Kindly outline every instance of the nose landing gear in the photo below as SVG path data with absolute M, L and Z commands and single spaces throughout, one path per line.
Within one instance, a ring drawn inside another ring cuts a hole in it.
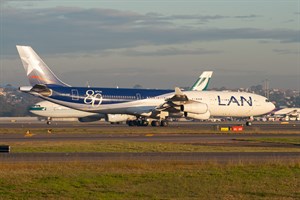
M 246 126 L 252 126 L 252 121 L 254 120 L 253 116 L 250 116 L 246 123 Z
M 52 119 L 53 118 L 49 117 L 47 119 L 47 123 L 46 121 L 47 125 L 51 125 L 52 121 Z
M 252 122 L 251 121 L 247 121 L 246 124 L 246 126 L 252 126 Z

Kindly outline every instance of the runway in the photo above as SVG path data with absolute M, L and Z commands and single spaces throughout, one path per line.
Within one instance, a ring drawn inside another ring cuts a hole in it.
M 75 134 L 68 133 L 68 134 L 46 134 L 36 134 L 31 137 L 27 137 L 22 134 L 0 134 L 0 141 L 5 143 L 14 142 L 24 142 L 45 141 L 49 142 L 68 141 L 118 141 L 141 142 L 156 142 L 189 143 L 207 144 L 216 143 L 237 143 L 241 139 L 246 139 L 267 138 L 300 138 L 300 134 L 170 134 L 160 134 L 156 135 L 154 134 L 140 133 L 139 135 L 135 134 L 129 134 L 131 135 L 123 134 L 91 134 L 87 133 Z
M 0 154 L 0 161 L 3 162 L 80 162 L 111 161 L 145 161 L 149 162 L 166 161 L 194 161 L 203 162 L 226 163 L 237 163 L 241 162 L 246 163 L 257 163 L 280 162 L 300 162 L 300 152 L 187 152 L 170 152 L 160 153 L 156 152 L 152 153 L 109 153 L 96 152 L 94 153 L 20 153 Z
M 82 123 L 78 122 L 58 122 L 54 121 L 51 125 L 47 125 L 46 122 L 33 121 L 33 122 L 16 121 L 16 122 L 0 122 L 0 128 L 60 128 L 85 128 L 89 129 L 96 128 L 102 129 L 105 128 L 115 129 L 113 128 L 129 128 L 133 129 L 142 128 L 146 128 L 151 129 L 151 126 L 145 127 L 129 127 L 125 124 L 121 124 L 113 125 L 109 123 L 105 122 Z M 199 130 L 197 129 L 206 130 L 211 130 L 217 127 L 217 126 L 222 127 L 238 125 L 245 125 L 245 122 L 234 122 L 236 121 L 220 122 L 215 123 L 213 122 L 191 122 L 187 121 L 185 122 L 170 122 L 168 127 L 156 127 L 164 129 L 172 128 L 187 128 L 191 130 Z M 293 121 L 289 122 L 253 122 L 253 126 L 244 126 L 245 130 L 257 130 L 280 131 L 299 131 L 300 134 L 300 121 Z
M 27 137 L 23 134 L 17 133 L 0 133 L 0 143 L 8 145 L 12 143 L 41 142 L 54 143 L 58 142 L 81 141 L 114 141 L 137 142 L 160 143 L 176 143 L 209 146 L 244 147 L 275 147 L 283 150 L 278 152 L 179 152 L 152 152 L 140 153 L 118 152 L 64 153 L 5 153 L 0 154 L 0 162 L 51 162 L 74 161 L 92 162 L 93 161 L 124 161 L 128 160 L 139 161 L 183 161 L 218 162 L 222 163 L 229 162 L 267 162 L 274 161 L 284 162 L 293 161 L 298 162 L 300 159 L 299 144 L 286 143 L 248 142 L 247 139 L 272 138 L 300 139 L 300 123 L 256 123 L 251 127 L 245 127 L 248 132 L 234 133 L 204 133 L 215 129 L 216 123 L 175 122 L 171 123 L 169 127 L 129 127 L 125 124 L 121 125 L 111 125 L 107 123 L 81 123 L 73 122 L 55 123 L 49 126 L 41 122 L 37 123 L 0 123 L 1 130 L 8 130 L 16 128 L 23 130 L 31 129 L 34 134 L 37 129 L 45 132 L 36 134 L 31 137 Z M 64 130 L 80 130 L 76 133 L 55 133 L 55 129 Z M 219 124 L 219 126 L 230 126 L 233 124 L 229 122 Z M 291 152 L 284 152 L 285 147 L 293 150 Z M 45 131 L 52 128 L 54 132 L 50 134 Z M 260 130 L 268 131 L 271 133 L 258 133 Z M 187 130 L 193 133 L 183 133 Z M 90 133 L 91 129 L 95 132 Z M 253 134 L 250 130 L 254 130 Z

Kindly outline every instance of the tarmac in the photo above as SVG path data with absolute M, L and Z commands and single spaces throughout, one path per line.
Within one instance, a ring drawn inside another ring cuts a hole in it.
M 218 123 L 174 122 L 170 123 L 170 127 L 156 127 L 156 129 L 166 129 L 170 132 L 167 134 L 148 134 L 150 130 L 155 132 L 154 127 L 129 127 L 125 125 L 111 125 L 107 123 L 98 123 L 56 122 L 49 126 L 41 122 L 0 122 L 0 128 L 6 129 L 21 128 L 25 130 L 29 128 L 33 129 L 42 128 L 48 129 L 63 128 L 74 128 L 108 130 L 111 132 L 122 129 L 131 130 L 135 130 L 135 134 L 125 134 L 115 133 L 111 134 L 85 133 L 78 133 L 74 134 L 70 133 L 50 134 L 49 133 L 37 134 L 32 137 L 24 137 L 24 134 L 16 133 L 4 133 L 0 134 L 0 144 L 9 144 L 15 142 L 30 142 L 45 141 L 49 142 L 76 141 L 120 141 L 141 142 L 180 143 L 198 145 L 240 147 L 273 147 L 282 148 L 282 151 L 276 152 L 155 152 L 137 153 L 119 152 L 115 153 L 109 152 L 97 152 L 85 153 L 81 152 L 75 153 L 13 153 L 0 153 L 0 162 L 54 162 L 77 161 L 89 162 L 96 161 L 115 161 L 128 160 L 147 161 L 151 162 L 156 161 L 191 161 L 224 163 L 233 162 L 259 162 L 280 161 L 278 162 L 300 161 L 300 153 L 299 151 L 300 145 L 296 144 L 267 143 L 267 142 L 258 143 L 248 142 L 244 139 L 267 138 L 292 138 L 300 139 L 300 122 L 286 123 L 281 123 L 277 122 L 271 123 L 256 123 L 252 126 L 247 128 L 247 130 L 252 130 L 276 131 L 276 134 L 253 134 L 249 133 L 227 134 L 175 134 L 171 132 L 180 128 L 187 128 L 190 130 L 210 130 L 217 125 L 222 126 L 230 126 L 240 124 L 231 122 L 223 123 Z M 284 152 L 284 148 L 295 148 L 295 152 Z M 291 133 L 286 132 L 291 131 Z
M 18 162 L 34 162 L 38 163 L 45 162 L 74 162 L 117 161 L 143 161 L 152 162 L 165 161 L 200 162 L 225 163 L 257 163 L 278 162 L 282 163 L 289 162 L 300 162 L 300 152 L 166 152 L 162 153 L 158 152 L 134 153 L 108 152 L 92 152 L 90 153 L 14 153 L 0 154 L 0 160 L 2 163 L 5 162 L 13 163 Z
M 170 133 L 166 134 L 157 134 L 159 135 L 152 134 L 142 133 L 138 135 L 136 134 L 106 134 L 86 133 L 74 134 L 70 133 L 64 134 L 49 134 L 45 133 L 41 134 L 36 134 L 31 137 L 25 137 L 24 134 L 13 133 L 11 134 L 0 134 L 0 140 L 2 143 L 19 142 L 26 142 L 43 141 L 50 142 L 73 141 L 118 141 L 141 142 L 164 142 L 181 143 L 204 144 L 222 143 L 223 144 L 227 143 L 230 144 L 234 143 L 236 144 L 245 142 L 241 139 L 273 138 L 300 138 L 300 134 L 174 134 Z M 296 146 L 294 147 L 300 148 L 300 146 Z
M 121 127 L 132 128 L 151 128 L 151 126 L 145 127 L 129 127 L 125 124 L 115 124 L 113 125 L 109 123 L 100 121 L 100 122 L 87 123 L 73 122 L 61 122 L 53 121 L 51 125 L 47 125 L 45 121 L 39 122 L 41 121 L 16 121 L 14 122 L 0 121 L 0 128 L 88 128 L 86 129 L 93 128 L 117 128 Z M 247 130 L 259 130 L 280 131 L 278 130 L 287 131 L 300 131 L 300 121 L 292 121 L 290 122 L 253 122 L 253 126 L 246 126 Z M 210 130 L 214 127 L 219 126 L 245 125 L 245 122 L 227 121 L 229 122 L 191 122 L 187 121 L 185 122 L 170 122 L 168 127 L 156 127 L 159 128 L 186 128 L 193 129 Z

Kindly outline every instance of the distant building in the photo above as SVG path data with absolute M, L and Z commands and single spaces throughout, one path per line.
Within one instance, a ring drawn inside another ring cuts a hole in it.
M 4 88 L 0 88 L 0 96 L 6 96 L 6 91 L 5 93 Z

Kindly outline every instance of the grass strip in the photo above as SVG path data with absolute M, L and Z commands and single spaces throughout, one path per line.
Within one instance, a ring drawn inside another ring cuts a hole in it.
M 90 134 L 119 134 L 136 135 L 153 134 L 157 135 L 162 134 L 239 134 L 290 134 L 299 133 L 299 130 L 264 130 L 256 127 L 247 129 L 242 132 L 223 132 L 215 130 L 213 126 L 211 127 L 202 127 L 201 129 L 197 129 L 193 128 L 176 126 L 164 127 L 130 127 L 124 126 L 120 127 L 116 126 L 109 127 L 89 128 L 81 128 L 77 127 L 69 128 L 56 128 L 52 126 L 48 128 L 0 128 L 0 134 L 14 134 L 16 133 L 21 134 L 25 134 L 29 130 L 34 134 L 47 134 L 50 128 L 53 134 L 83 134 L 81 133 Z
M 286 144 L 299 145 L 300 147 L 300 138 L 248 138 L 246 139 L 237 139 L 235 140 L 243 141 L 260 142 L 275 143 L 282 144 Z
M 295 163 L 283 164 L 279 163 L 259 164 L 231 164 L 223 165 L 211 163 L 212 164 L 205 164 L 198 162 L 152 162 L 125 161 L 121 162 L 63 163 L 30 164 L 30 163 L 6 164 L 0 164 L 0 199 L 7 199 L 122 199 L 300 199 L 300 163 Z
M 11 152 L 280 152 L 300 152 L 300 148 L 265 147 L 237 146 L 222 146 L 222 144 L 214 146 L 205 145 L 189 143 L 175 143 L 163 142 L 165 143 L 157 142 L 140 142 L 118 141 L 61 141 L 57 142 L 49 141 L 36 141 L 32 142 L 13 142 L 9 144 L 11 147 Z

